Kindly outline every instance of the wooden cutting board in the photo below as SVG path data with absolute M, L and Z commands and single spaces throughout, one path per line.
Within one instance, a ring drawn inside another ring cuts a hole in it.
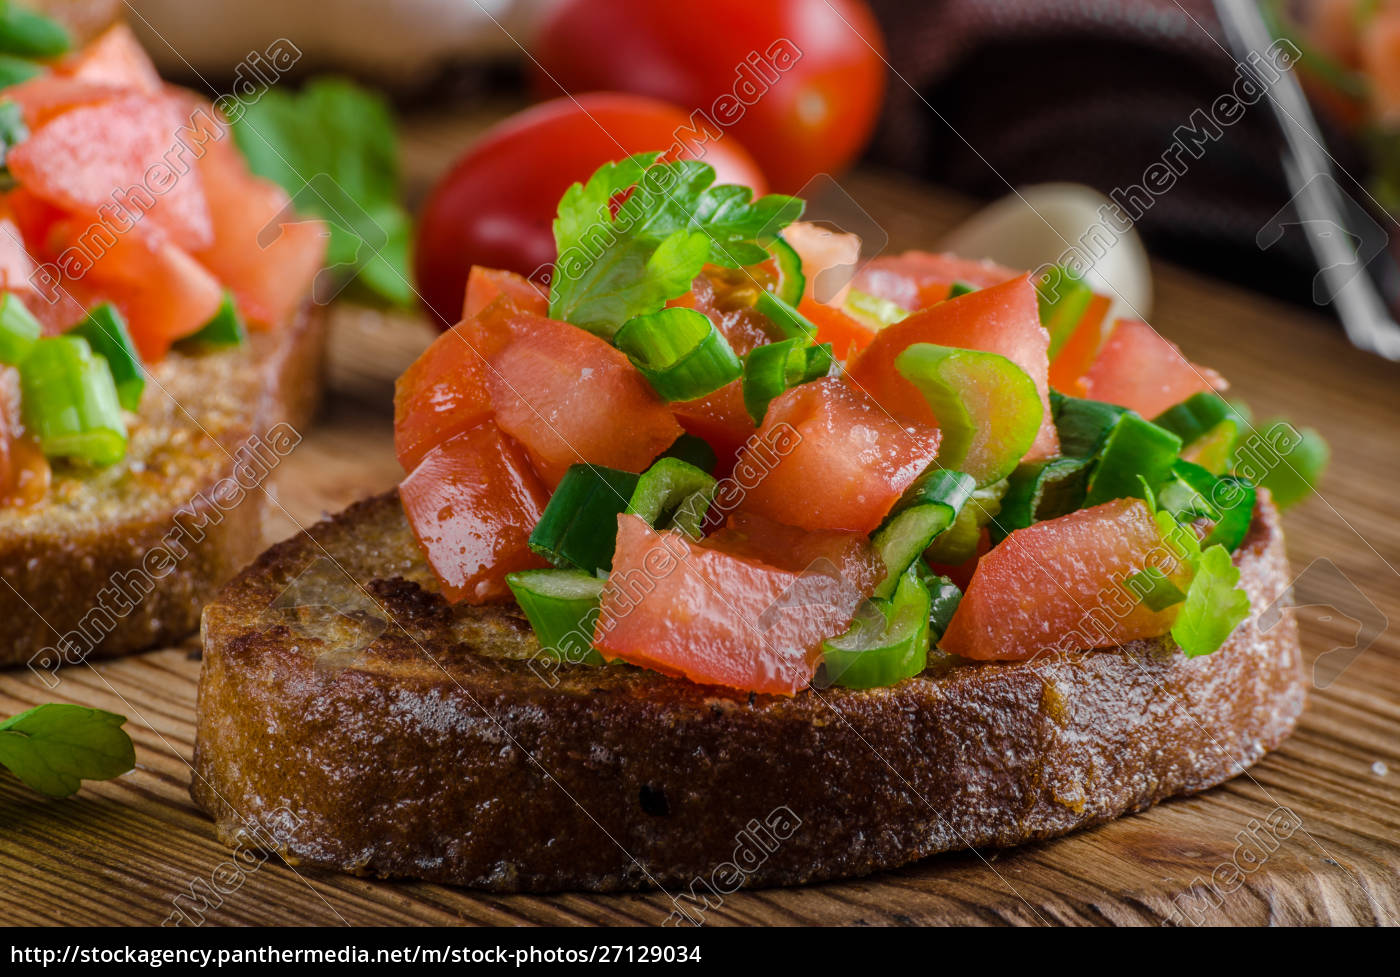
M 1222 371 L 1262 418 L 1284 413 L 1319 429 L 1331 442 L 1335 457 L 1321 494 L 1285 518 L 1295 573 L 1311 567 L 1304 590 L 1348 579 L 1358 591 L 1300 613 L 1308 668 L 1324 653 L 1325 688 L 1316 688 L 1300 728 L 1278 751 L 1229 784 L 1089 831 L 1019 849 L 946 855 L 864 879 L 791 889 L 736 893 L 706 915 L 710 924 L 1192 923 L 1397 923 L 1400 911 L 1400 629 L 1384 625 L 1400 616 L 1400 519 L 1395 488 L 1400 482 L 1400 368 L 1351 349 L 1324 318 L 1161 265 L 1154 324 L 1192 357 Z M 191 888 L 208 893 L 211 875 L 228 883 L 229 854 L 188 796 L 198 664 L 196 638 L 179 647 L 63 671 L 61 685 L 49 691 L 25 671 L 0 672 L 0 716 L 46 701 L 76 702 L 124 713 L 137 748 L 137 770 L 115 781 L 88 785 L 71 800 L 48 801 L 0 778 L 0 921 L 11 923 L 159 924 L 180 904 L 189 911 Z M 666 894 L 499 896 L 426 884 L 381 882 L 289 867 L 272 859 L 236 877 L 239 884 L 200 915 L 215 924 L 658 924 L 672 912 Z M 270 542 L 398 479 L 391 447 L 391 381 L 431 337 L 424 322 L 341 308 L 333 324 L 330 395 L 318 424 L 274 477 L 278 510 L 265 529 Z M 889 248 L 925 246 L 973 208 L 968 202 L 881 174 L 863 173 L 846 180 L 846 189 L 889 234 Z M 415 191 L 447 162 L 473 131 L 471 125 L 441 124 L 411 129 L 407 168 Z M 1337 650 L 1353 645 L 1358 618 L 1376 619 L 1380 634 L 1354 658 Z M 1271 818 L 1296 817 L 1296 830 L 1269 828 Z

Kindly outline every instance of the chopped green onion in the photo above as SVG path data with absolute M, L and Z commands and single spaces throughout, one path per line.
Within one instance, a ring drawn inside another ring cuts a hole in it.
M 592 638 L 600 608 L 600 599 L 605 580 L 580 570 L 553 569 L 514 572 L 506 575 L 506 580 L 533 629 L 542 652 L 553 660 L 579 664 L 602 665 L 605 659 L 592 647 Z
M 1202 517 L 1211 519 L 1215 524 L 1201 544 L 1204 549 L 1218 543 L 1231 553 L 1243 542 L 1253 519 L 1257 491 L 1252 483 L 1232 475 L 1217 476 L 1200 466 L 1185 460 L 1176 460 L 1171 469 L 1172 480 L 1158 492 L 1158 505 L 1180 522 Z
M 246 327 L 232 294 L 225 291 L 222 302 L 213 317 L 195 333 L 182 340 L 183 343 L 214 347 L 223 346 L 241 346 L 247 343 L 248 337 Z
M 727 341 L 707 316 L 697 310 L 681 307 L 673 307 L 629 319 L 615 334 L 614 342 L 649 381 L 660 397 L 669 401 L 686 401 L 707 395 L 738 378 L 742 372 L 742 365 Z
M 1196 394 L 1159 415 L 1152 422 L 1180 436 L 1184 444 L 1183 455 L 1215 473 L 1222 473 L 1229 468 L 1240 430 L 1248 424 L 1239 411 L 1218 395 L 1203 392 Z
M 937 461 L 942 468 L 965 470 L 983 485 L 1005 479 L 1035 441 L 1044 412 L 1037 387 L 1025 371 L 1005 357 L 991 352 L 915 342 L 895 358 L 896 369 L 919 389 L 937 418 L 942 436 Z
M 1171 476 L 1173 464 L 1182 449 L 1181 440 L 1174 434 L 1143 419 L 1136 412 L 1128 411 L 1121 415 L 1109 433 L 1090 476 L 1084 505 L 1091 506 L 1121 498 L 1146 498 L 1145 489 L 1158 485 Z
M 134 411 L 138 409 L 145 384 L 145 371 L 124 319 L 113 305 L 104 303 L 91 310 L 83 321 L 71 331 L 70 335 L 80 336 L 87 341 L 94 352 L 106 359 L 117 387 L 119 401 L 124 409 Z
M 1156 613 L 1185 600 L 1185 593 L 1157 567 L 1148 567 L 1129 576 L 1125 581 L 1126 588 L 1142 603 Z
M 1048 354 L 1051 359 L 1055 357 L 1080 321 L 1093 298 L 1093 291 L 1074 271 L 1059 265 L 1052 265 L 1036 285 L 1040 320 L 1050 337 Z
M 675 458 L 686 462 L 706 472 L 713 474 L 717 466 L 718 460 L 713 448 L 704 439 L 690 433 L 684 433 L 660 456 Z
M 1001 503 L 1001 511 L 989 526 L 992 542 L 998 543 L 1013 531 L 1075 511 L 1083 506 L 1087 490 L 1088 479 L 1094 460 L 1090 458 L 1059 457 L 1046 461 L 1021 464 L 1010 474 L 1008 489 Z
M 1119 406 L 1103 402 L 1066 396 L 1052 389 L 1050 396 L 1053 419 L 1057 429 L 1062 454 L 1071 457 L 1093 457 L 1099 453 L 1110 432 L 1127 409 Z
M 910 312 L 887 298 L 873 295 L 856 289 L 849 289 L 844 302 L 844 310 L 855 318 L 878 329 L 884 328 L 909 316 Z
M 42 326 L 29 312 L 20 299 L 13 293 L 4 293 L 0 300 L 0 364 L 18 366 L 28 354 L 42 333 Z
M 766 291 L 760 293 L 755 306 L 758 311 L 770 320 L 785 338 L 802 340 L 809 343 L 813 341 L 816 334 L 816 326 L 792 305 L 776 295 Z
M 979 487 L 960 511 L 951 528 L 937 537 L 924 556 L 931 562 L 947 565 L 959 565 L 976 555 L 982 530 L 998 516 L 1003 498 L 1008 488 L 1008 481 L 1004 479 L 989 485 Z
M 957 280 L 952 283 L 948 292 L 947 299 L 951 299 L 977 291 L 977 287 L 965 281 Z
M 913 493 L 907 497 L 872 535 L 872 545 L 885 566 L 885 575 L 872 593 L 875 598 L 889 598 L 906 570 L 918 560 L 936 538 L 951 527 L 976 489 L 975 481 L 964 473 L 937 468 L 919 480 Z
M 7 190 L 12 188 L 15 182 L 6 163 L 9 151 L 29 137 L 29 132 L 23 118 L 22 110 L 18 103 L 12 100 L 2 100 L 0 104 L 0 190 Z
M 697 540 L 701 538 L 704 521 L 718 486 L 716 478 L 700 469 L 677 458 L 660 458 L 639 477 L 626 508 L 626 513 L 640 516 L 655 528 L 677 530 Z
M 802 269 L 801 259 L 796 250 L 779 235 L 768 246 L 768 250 L 775 260 L 778 272 L 778 280 L 773 293 L 794 308 L 801 300 L 805 289 L 806 281 Z
M 929 643 L 931 595 L 915 567 L 910 567 L 899 579 L 891 600 L 870 599 L 862 603 L 849 630 L 842 635 L 828 639 L 822 643 L 823 660 L 819 682 L 858 690 L 889 686 L 922 672 L 926 666 Z
M 789 339 L 778 342 L 759 346 L 746 355 L 743 366 L 743 395 L 746 408 L 756 424 L 761 424 L 772 400 L 788 389 L 826 376 L 830 373 L 834 361 L 831 344 L 811 345 L 801 339 Z
M 962 598 L 962 592 L 950 578 L 936 574 L 923 565 L 916 564 L 920 576 L 931 595 L 931 601 L 929 625 L 931 642 L 936 643 L 943 636 Z
M 63 54 L 71 48 L 72 42 L 68 30 L 56 21 L 15 3 L 7 2 L 0 5 L 0 53 L 36 58 L 51 58 Z
M 639 478 L 636 474 L 596 465 L 574 464 L 566 471 L 529 538 L 530 549 L 558 567 L 572 567 L 592 573 L 609 570 L 616 543 L 617 517 L 626 510 Z
M 1240 412 L 1221 397 L 1212 393 L 1201 392 L 1172 407 L 1153 418 L 1153 423 L 1175 434 L 1187 445 L 1214 429 L 1221 421 L 1229 419 L 1244 422 Z
M 33 61 L 7 54 L 0 54 L 0 89 L 6 88 L 27 81 L 44 73 L 44 68 Z
M 20 367 L 22 412 L 25 427 L 35 435 L 45 456 L 72 458 L 103 466 L 118 462 L 126 455 L 127 435 L 116 388 L 107 360 L 94 354 L 84 338 L 66 335 L 38 340 Z
M 1237 446 L 1234 461 L 1234 470 L 1262 487 L 1268 488 L 1277 506 L 1283 510 L 1312 494 L 1330 459 L 1329 445 L 1317 431 L 1310 428 L 1295 429 L 1280 418 L 1258 427 L 1256 432 Z

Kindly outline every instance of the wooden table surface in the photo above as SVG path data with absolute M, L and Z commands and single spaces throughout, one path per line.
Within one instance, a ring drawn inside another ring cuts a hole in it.
M 710 924 L 1065 923 L 1397 923 L 1400 912 L 1400 629 L 1389 627 L 1313 695 L 1300 727 L 1281 749 L 1236 780 L 1196 797 L 1173 801 L 1094 830 L 1012 850 L 944 855 L 865 879 L 798 888 L 736 893 L 707 916 Z M 1300 612 L 1306 661 L 1344 662 L 1361 616 L 1400 619 L 1400 524 L 1395 487 L 1400 484 L 1400 368 L 1350 348 L 1324 318 L 1169 267 L 1157 267 L 1155 325 L 1196 360 L 1220 369 L 1262 418 L 1284 413 L 1323 432 L 1335 456 L 1321 494 L 1288 514 L 1286 525 L 1295 573 L 1311 567 L 1309 585 L 1349 579 L 1361 595 Z M 0 923 L 157 925 L 173 912 L 173 899 L 220 870 L 230 856 L 188 797 L 199 645 L 193 637 L 182 646 L 111 662 L 68 668 L 56 689 L 47 690 L 25 670 L 0 673 L 0 716 L 46 701 L 74 701 L 126 714 L 137 751 L 137 770 L 112 782 L 90 784 L 68 801 L 47 801 L 6 778 L 0 779 Z M 398 479 L 391 443 L 391 380 L 430 337 L 425 323 L 340 309 L 333 325 L 330 392 L 319 423 L 274 477 L 280 511 L 265 527 L 270 542 Z M 426 884 L 391 883 L 291 868 L 274 858 L 247 874 L 240 887 L 201 914 L 210 924 L 657 924 L 671 912 L 665 894 L 500 896 Z M 927 245 L 973 208 L 965 201 L 880 174 L 860 173 L 844 186 L 889 233 L 891 249 Z M 1239 838 L 1281 805 L 1296 813 L 1302 825 L 1232 892 L 1215 892 L 1207 883 L 1218 865 L 1251 866 Z M 415 193 L 450 160 L 472 131 L 469 125 L 426 125 L 410 129 L 407 177 Z

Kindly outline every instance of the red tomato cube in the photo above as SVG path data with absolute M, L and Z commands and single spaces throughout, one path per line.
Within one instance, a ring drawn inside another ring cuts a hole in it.
M 398 491 L 413 532 L 420 543 L 448 601 L 478 604 L 509 599 L 511 594 L 504 578 L 508 573 L 547 565 L 528 548 L 528 538 L 548 502 L 548 493 L 530 468 L 521 448 L 489 421 L 447 440 L 429 451 L 401 484 Z
M 853 357 L 846 376 L 851 384 L 867 393 L 898 418 L 937 427 L 937 420 L 924 397 L 895 367 L 895 358 L 914 342 L 994 352 L 1012 361 L 1030 376 L 1041 396 L 1043 413 L 1040 430 L 1025 460 L 1043 460 L 1058 454 L 1058 438 L 1049 406 L 1048 363 L 1049 335 L 1040 323 L 1037 294 L 1028 276 L 1023 275 L 927 308 L 880 331 L 868 347 Z M 1000 448 L 993 439 L 986 447 L 991 452 Z
M 1210 392 L 1223 385 L 1215 371 L 1190 364 L 1177 346 L 1164 338 L 1145 322 L 1124 319 L 1117 321 L 1084 378 L 1086 397 L 1127 407 L 1150 419 L 1199 392 Z
M 904 491 L 936 457 L 939 432 L 925 425 L 898 421 L 867 396 L 835 377 L 795 386 L 771 402 L 763 424 L 741 452 L 733 474 L 734 490 L 721 503 L 808 530 L 835 530 L 867 534 L 878 526 Z
M 1152 565 L 1184 587 L 1187 582 L 1169 544 L 1165 541 L 1144 501 L 1123 498 L 1018 529 L 980 559 L 969 586 L 940 643 L 941 649 L 963 657 L 984 660 L 1026 660 L 1042 654 L 1083 650 L 1166 634 L 1175 619 L 1176 607 L 1154 613 L 1123 585 L 1127 577 Z
M 519 311 L 508 302 L 496 302 L 468 324 L 489 365 L 485 375 L 498 426 L 523 445 L 537 473 L 550 488 L 557 486 L 570 464 L 587 462 L 634 472 L 642 471 L 683 433 L 670 410 L 623 353 L 601 338 L 572 325 Z
M 481 353 L 472 346 L 466 330 L 460 324 L 438 337 L 398 379 L 395 385 L 395 449 L 399 462 L 406 472 L 414 470 L 426 453 L 449 439 L 474 427 L 491 416 L 491 406 L 485 378 L 485 362 Z
M 794 694 L 810 683 L 819 661 L 821 640 L 845 630 L 864 594 L 839 577 L 817 572 L 794 572 L 696 544 L 680 533 L 655 531 L 637 516 L 620 515 L 617 545 L 595 633 L 595 645 L 607 656 L 701 683 L 763 693 Z

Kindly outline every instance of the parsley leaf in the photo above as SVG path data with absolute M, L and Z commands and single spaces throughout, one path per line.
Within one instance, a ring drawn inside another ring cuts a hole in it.
M 394 123 L 386 103 L 380 97 L 348 81 L 330 78 L 314 80 L 297 94 L 267 88 L 246 103 L 231 121 L 235 140 L 254 173 L 280 184 L 291 196 L 298 212 L 325 219 L 331 233 L 326 267 L 343 269 L 365 292 L 396 305 L 409 306 L 415 298 L 409 275 L 410 218 L 399 201 L 399 174 Z
M 1155 517 L 1163 537 L 1175 557 L 1191 569 L 1192 575 L 1171 633 L 1187 657 L 1196 657 L 1216 651 L 1250 614 L 1251 606 L 1248 594 L 1238 586 L 1240 571 L 1223 545 L 1215 544 L 1202 549 L 1199 539 L 1190 527 L 1179 523 L 1167 511 L 1157 511 Z
M 54 797 L 67 796 L 77 791 L 83 779 L 108 779 L 132 770 L 135 761 L 133 744 L 121 727 L 126 718 L 109 712 L 74 705 L 49 703 L 35 707 L 0 723 L 0 763 L 32 789 Z
M 1214 652 L 1226 641 L 1237 626 L 1249 616 L 1251 605 L 1247 593 L 1236 586 L 1241 573 L 1223 546 L 1218 544 L 1206 548 L 1198 561 L 1183 604 L 1170 633 L 1188 657 L 1196 657 Z
M 749 188 L 731 185 L 711 186 L 716 175 L 710 165 L 691 160 L 657 163 L 658 153 L 643 153 L 604 165 L 584 183 L 572 185 L 560 201 L 554 228 L 558 257 L 551 286 L 550 315 L 610 338 L 627 319 L 656 312 L 669 300 L 685 293 L 706 263 L 739 268 L 768 259 L 766 247 L 789 222 L 801 215 L 804 202 L 792 197 L 771 194 L 755 201 Z

